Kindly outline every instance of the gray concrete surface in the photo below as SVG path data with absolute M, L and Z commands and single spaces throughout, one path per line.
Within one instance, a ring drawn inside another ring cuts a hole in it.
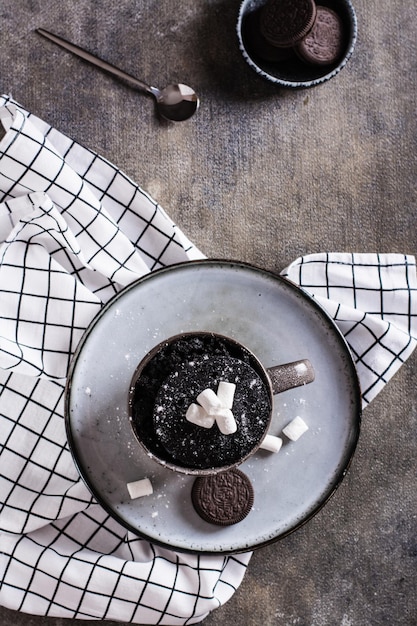
M 263 81 L 244 63 L 237 48 L 235 25 L 239 0 L 60 0 L 2 0 L 0 7 L 0 87 L 42 118 L 109 158 L 149 191 L 208 256 L 240 259 L 277 271 L 301 254 L 325 250 L 416 253 L 416 112 L 417 98 L 415 6 L 405 1 L 354 0 L 360 32 L 354 56 L 337 78 L 309 91 L 283 91 Z M 364 413 L 361 437 L 351 469 L 335 496 L 313 520 L 291 536 L 254 554 L 244 581 L 231 600 L 204 620 L 205 626 L 240 624 L 245 626 L 403 626 L 417 625 L 416 456 L 417 426 L 416 353 Z M 53 47 L 33 32 L 38 25 L 61 33 L 144 79 L 162 86 L 171 80 L 186 81 L 198 90 L 202 100 L 199 115 L 183 125 L 167 126 L 155 118 L 152 101 Z M 81 622 L 24 615 L 0 608 L 1 626 L 68 626 Z

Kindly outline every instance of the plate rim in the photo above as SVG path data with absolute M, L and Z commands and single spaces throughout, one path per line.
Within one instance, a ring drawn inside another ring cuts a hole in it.
M 351 466 L 360 435 L 362 419 L 362 397 L 360 381 L 349 344 L 343 334 L 330 315 L 314 297 L 295 282 L 273 270 L 263 268 L 255 264 L 239 260 L 208 258 L 180 262 L 151 271 L 128 284 L 106 302 L 88 325 L 79 341 L 70 361 L 64 391 L 64 420 L 68 446 L 78 473 L 91 494 L 104 510 L 123 527 L 151 543 L 160 547 L 182 553 L 216 556 L 251 552 L 275 543 L 294 533 L 314 518 L 330 500 L 339 488 Z M 95 327 L 110 308 L 125 294 L 142 284 L 159 276 L 176 270 L 198 266 L 213 267 L 220 269 L 222 265 L 229 268 L 238 267 L 261 274 L 283 283 L 299 294 L 321 315 L 327 320 L 342 346 L 348 359 L 356 408 L 354 419 L 354 431 L 352 439 L 346 451 L 346 460 L 332 482 L 329 490 L 317 503 L 310 512 L 293 526 L 276 536 L 265 539 L 252 546 L 243 546 L 239 548 L 210 550 L 176 546 L 157 538 L 151 537 L 120 517 L 114 509 L 108 504 L 88 478 L 76 453 L 76 445 L 71 426 L 70 405 L 72 382 L 78 360 L 88 339 Z

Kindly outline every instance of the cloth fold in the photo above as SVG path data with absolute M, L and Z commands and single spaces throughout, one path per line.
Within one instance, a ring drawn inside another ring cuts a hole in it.
M 296 260 L 281 273 L 311 294 L 333 319 L 347 340 L 355 362 L 361 384 L 363 405 L 367 405 L 379 392 L 411 354 L 416 346 L 417 322 L 416 262 L 414 256 L 397 254 L 320 253 L 306 256 Z
M 125 530 L 101 508 L 81 481 L 68 448 L 63 417 L 65 378 L 72 355 L 83 332 L 103 305 L 126 284 L 160 267 L 205 257 L 147 193 L 111 163 L 60 133 L 4 95 L 0 100 L 0 118 L 7 132 L 0 143 L 0 525 L 0 604 L 12 609 L 40 615 L 121 621 L 142 624 L 194 624 L 229 599 L 240 585 L 251 554 L 212 556 L 177 553 L 154 545 Z M 352 351 L 362 386 L 364 406 L 371 401 L 413 351 L 416 343 L 416 270 L 413 256 L 394 254 L 325 254 L 302 256 L 282 272 L 318 300 L 338 324 Z

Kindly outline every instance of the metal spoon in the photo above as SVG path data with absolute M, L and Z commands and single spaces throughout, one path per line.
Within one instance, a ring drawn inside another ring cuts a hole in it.
M 162 90 L 147 84 L 118 68 L 88 52 L 76 45 L 39 27 L 36 32 L 76 55 L 84 60 L 117 77 L 126 80 L 141 90 L 155 97 L 157 110 L 162 117 L 171 121 L 184 121 L 191 117 L 196 111 L 199 105 L 199 98 L 192 88 L 183 84 L 170 84 Z

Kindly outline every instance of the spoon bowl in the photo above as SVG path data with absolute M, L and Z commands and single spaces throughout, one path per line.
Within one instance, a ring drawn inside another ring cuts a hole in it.
M 196 111 L 199 105 L 199 100 L 194 90 L 190 87 L 181 83 L 176 84 L 170 84 L 161 90 L 154 87 L 150 87 L 156 100 L 156 104 L 159 114 L 164 118 L 171 121 L 183 121 L 190 118 Z
M 170 84 L 163 89 L 159 89 L 153 86 L 147 84 L 126 72 L 92 54 L 78 46 L 56 35 L 39 27 L 36 32 L 46 38 L 89 63 L 118 78 L 125 80 L 140 90 L 149 94 L 155 98 L 156 108 L 160 116 L 169 121 L 184 121 L 190 118 L 197 110 L 199 106 L 199 98 L 192 88 L 183 84 Z

